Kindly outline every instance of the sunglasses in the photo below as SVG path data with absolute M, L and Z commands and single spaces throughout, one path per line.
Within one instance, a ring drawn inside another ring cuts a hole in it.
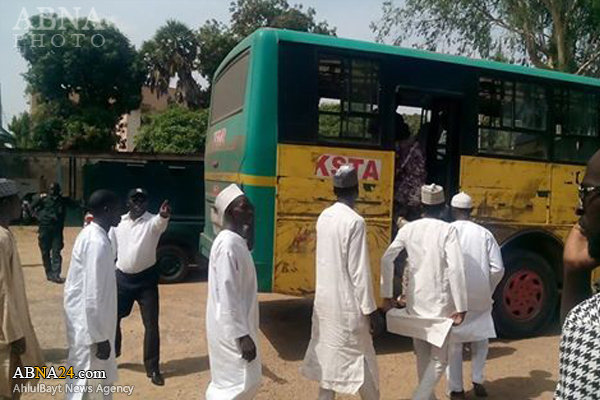
M 586 197 L 595 192 L 599 192 L 600 190 L 600 186 L 587 186 L 579 185 L 578 192 L 580 201 L 584 202 L 583 201 Z

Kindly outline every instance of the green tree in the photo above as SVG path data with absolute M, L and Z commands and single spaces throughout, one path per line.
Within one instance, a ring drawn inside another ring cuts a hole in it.
M 213 19 L 206 22 L 203 26 L 199 28 L 198 34 L 198 38 L 200 45 L 200 50 L 198 56 L 199 71 L 204 78 L 209 82 L 211 82 L 218 67 L 223 60 L 227 55 L 235 46 L 241 38 L 237 37 L 228 26 Z
M 177 78 L 176 91 L 176 101 L 181 104 L 185 104 L 188 108 L 193 109 L 199 108 L 202 104 L 202 91 L 200 85 L 193 75 L 196 67 L 199 45 L 198 38 L 194 32 L 184 24 L 170 19 L 165 25 L 159 28 L 152 39 L 143 43 L 140 51 L 147 68 L 146 83 L 158 96 L 167 94 L 172 78 Z
M 421 38 L 423 44 L 418 46 L 430 50 L 449 50 L 462 54 L 487 58 L 504 58 L 514 63 L 528 64 L 540 68 L 551 69 L 579 74 L 598 75 L 600 70 L 600 8 L 598 0 L 406 0 L 398 3 L 388 0 L 383 3 L 383 18 L 370 24 L 379 41 L 390 41 L 396 45 L 409 44 Z
M 205 138 L 208 121 L 208 110 L 203 110 L 195 111 L 189 110 L 180 105 L 171 105 L 166 111 L 156 114 L 152 114 L 145 116 L 140 132 L 135 138 L 135 150 L 145 152 L 190 153 L 201 153 L 204 149 Z
M 30 114 L 28 112 L 24 112 L 17 116 L 13 116 L 8 128 L 14 137 L 14 144 L 16 148 L 25 149 L 31 149 L 36 147 L 32 137 L 32 123 Z
M 207 21 L 199 30 L 198 35 L 200 47 L 199 59 L 200 71 L 203 77 L 211 83 L 218 67 L 227 54 L 233 49 L 238 42 L 256 30 L 263 27 L 269 27 L 331 35 L 336 35 L 336 28 L 332 27 L 325 21 L 316 22 L 316 10 L 310 7 L 305 10 L 302 5 L 290 6 L 286 0 L 238 0 L 230 3 L 231 22 L 229 26 L 213 20 Z
M 305 12 L 302 5 L 298 5 L 290 6 L 286 0 L 238 0 L 230 3 L 231 21 L 231 27 L 232 33 L 241 38 L 245 37 L 260 28 L 265 27 L 281 28 L 286 29 L 330 35 L 336 35 L 336 29 L 330 27 L 326 21 L 317 22 L 315 19 L 316 15 L 315 9 L 309 7 Z
M 96 22 L 83 18 L 74 21 L 54 15 L 45 15 L 46 23 L 41 22 L 41 15 L 31 17 L 31 27 L 18 43 L 19 51 L 30 66 L 24 75 L 30 91 L 36 95 L 42 104 L 47 104 L 52 113 L 46 113 L 50 121 L 32 116 L 34 141 L 48 150 L 69 149 L 77 142 L 77 149 L 91 151 L 111 151 L 118 141 L 116 126 L 121 116 L 138 107 L 141 100 L 141 87 L 144 77 L 138 54 L 125 36 L 114 26 L 104 21 Z M 49 138 L 39 138 L 40 134 L 49 134 Z M 48 19 L 55 22 L 53 27 L 48 25 Z M 93 132 L 94 140 L 85 139 Z M 85 135 L 78 139 L 71 136 L 78 134 Z M 96 134 L 105 135 L 100 141 Z M 48 110 L 43 110 L 36 114 L 42 115 Z

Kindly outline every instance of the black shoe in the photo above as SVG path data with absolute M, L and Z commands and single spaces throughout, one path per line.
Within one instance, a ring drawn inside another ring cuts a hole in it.
M 163 377 L 161 373 L 158 371 L 153 371 L 155 372 L 147 373 L 147 375 L 153 384 L 159 386 L 164 386 L 165 382 Z
M 473 383 L 474 387 L 474 391 L 476 396 L 479 397 L 487 397 L 488 395 L 487 391 L 483 385 L 484 384 Z
M 466 399 L 464 390 L 459 392 L 452 391 L 454 392 L 450 392 L 449 397 L 452 400 L 464 400 Z
M 55 278 L 51 278 L 50 281 L 51 281 L 58 284 L 63 284 L 65 281 L 66 280 L 60 277 L 53 277 Z

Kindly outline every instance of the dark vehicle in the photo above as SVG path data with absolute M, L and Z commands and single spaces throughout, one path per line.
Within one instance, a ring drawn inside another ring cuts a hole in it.
M 113 190 L 124 199 L 130 189 L 143 186 L 150 194 L 149 212 L 156 213 L 163 200 L 169 200 L 173 211 L 168 230 L 162 235 L 157 252 L 157 263 L 160 269 L 162 283 L 171 283 L 182 281 L 191 265 L 203 265 L 199 250 L 200 235 L 204 225 L 203 209 L 204 201 L 203 162 L 196 160 L 178 159 L 160 160 L 132 160 L 132 161 L 116 160 L 103 160 L 83 166 L 83 189 L 85 199 L 94 191 L 101 188 Z

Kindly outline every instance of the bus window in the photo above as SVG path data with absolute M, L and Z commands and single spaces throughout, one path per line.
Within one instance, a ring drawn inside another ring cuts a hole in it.
M 538 85 L 516 83 L 515 98 L 514 103 L 515 107 L 514 128 L 526 129 L 544 132 L 546 131 L 547 115 L 547 102 L 544 88 Z
M 245 97 L 249 58 L 249 52 L 246 52 L 231 62 L 214 82 L 213 95 L 211 102 L 211 125 L 212 125 L 226 118 L 242 111 Z
M 320 141 L 347 143 L 362 143 L 372 145 L 380 144 L 378 107 L 379 103 L 379 65 L 373 61 L 323 54 L 319 56 L 318 75 L 318 137 Z
M 479 129 L 478 146 L 480 154 L 503 155 L 528 159 L 547 159 L 549 155 L 549 143 L 547 130 L 548 104 L 545 88 L 538 85 L 487 78 L 481 78 L 479 94 L 479 115 L 478 119 Z
M 594 153 L 598 149 L 599 111 L 600 102 L 597 95 L 572 90 L 560 89 L 554 89 L 554 108 L 555 127 L 554 150 L 554 159 L 558 161 L 585 163 Z

